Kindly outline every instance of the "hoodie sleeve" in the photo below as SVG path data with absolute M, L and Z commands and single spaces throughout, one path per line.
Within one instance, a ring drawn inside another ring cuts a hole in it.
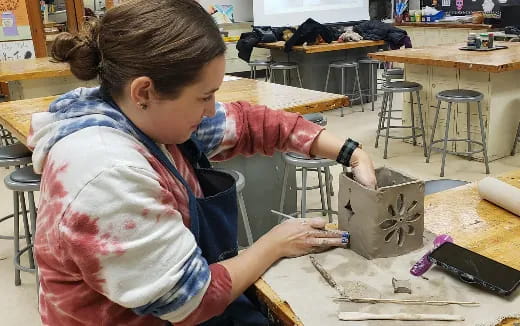
M 89 286 L 121 306 L 132 309 L 139 315 L 152 315 L 177 324 L 185 320 L 192 324 L 197 324 L 222 313 L 230 302 L 231 282 L 227 269 L 217 264 L 209 265 L 201 253 L 192 234 L 183 223 L 181 214 L 172 205 L 153 172 L 138 167 L 116 166 L 105 170 L 84 187 L 68 207 L 60 225 L 60 244 L 78 271 Z
M 196 133 L 204 151 L 211 159 L 216 161 L 229 159 L 238 155 L 249 156 L 258 153 L 271 156 L 276 151 L 290 151 L 310 155 L 310 149 L 315 139 L 324 128 L 305 120 L 300 114 L 286 112 L 282 110 L 273 110 L 261 105 L 252 105 L 246 102 L 235 102 L 231 103 L 217 103 L 216 116 L 204 119 Z

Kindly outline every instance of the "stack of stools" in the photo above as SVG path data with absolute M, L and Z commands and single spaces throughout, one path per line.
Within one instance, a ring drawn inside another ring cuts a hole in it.
M 363 58 L 358 60 L 359 64 L 364 64 L 368 65 L 369 69 L 369 86 L 367 90 L 368 94 L 363 95 L 370 97 L 372 104 L 372 111 L 376 110 L 375 109 L 375 103 L 377 96 L 377 76 L 378 68 L 381 62 L 379 60 L 368 58 Z
M 361 103 L 362 112 L 364 112 L 363 98 L 362 91 L 360 83 L 358 63 L 357 62 L 343 61 L 337 61 L 329 64 L 326 80 L 325 87 L 325 92 L 327 92 L 331 69 L 339 69 L 341 74 L 341 83 L 340 90 L 341 94 L 349 96 L 350 102 L 351 104 L 353 100 L 359 99 Z M 355 76 L 354 85 L 351 93 L 347 93 L 346 89 L 346 85 L 345 72 L 346 69 L 354 69 L 356 77 Z M 344 117 L 343 107 L 341 107 L 341 117 Z M 355 91 L 357 87 L 357 92 Z
M 269 79 L 270 73 L 270 68 L 271 62 L 267 60 L 254 60 L 247 63 L 250 67 L 251 72 L 250 73 L 250 78 L 252 79 L 256 79 L 257 68 L 261 67 L 265 67 L 266 71 L 265 78 L 266 83 Z
M 394 139 L 413 139 L 413 146 L 417 145 L 417 137 L 422 137 L 424 150 L 424 156 L 427 156 L 425 136 L 425 131 L 423 121 L 421 102 L 419 93 L 422 88 L 420 84 L 414 82 L 400 81 L 395 82 L 387 82 L 382 88 L 384 92 L 383 102 L 379 116 L 379 122 L 376 137 L 375 147 L 378 148 L 379 137 L 385 137 L 384 159 L 387 159 L 388 140 L 391 138 Z M 390 121 L 395 120 L 402 121 L 402 117 L 397 117 L 391 114 L 397 112 L 401 112 L 404 110 L 396 110 L 392 108 L 393 97 L 394 93 L 410 93 L 411 103 L 411 126 L 403 126 L 402 123 L 398 125 L 392 125 Z M 412 134 L 409 136 L 404 136 L 390 135 L 390 129 L 411 129 Z M 413 93 L 415 93 L 417 98 L 418 110 L 420 124 L 419 128 L 415 126 L 415 118 L 413 98 Z
M 332 209 L 331 200 L 333 194 L 332 183 L 332 177 L 330 171 L 330 167 L 338 163 L 329 159 L 317 158 L 309 158 L 299 154 L 293 153 L 284 153 L 285 169 L 283 179 L 282 191 L 279 211 L 282 212 L 284 211 L 286 193 L 289 171 L 289 165 L 295 166 L 297 171 L 301 171 L 302 177 L 302 186 L 295 189 L 301 191 L 301 200 L 300 211 L 294 212 L 289 215 L 294 216 L 298 216 L 305 218 L 307 212 L 321 212 L 323 216 L 328 215 L 330 223 L 332 220 L 332 214 L 338 214 Z M 307 209 L 306 192 L 313 189 L 320 189 L 321 209 Z M 308 120 L 323 126 L 327 124 L 326 118 L 319 113 L 303 115 Z M 307 176 L 308 172 L 317 172 L 318 176 L 318 186 L 307 186 Z M 325 174 L 325 180 L 321 177 Z
M 444 173 L 446 153 L 462 155 L 467 155 L 470 160 L 473 154 L 483 152 L 484 160 L 486 171 L 486 175 L 490 173 L 489 169 L 487 151 L 485 130 L 482 112 L 481 103 L 484 97 L 482 93 L 472 90 L 454 89 L 439 92 L 436 96 L 438 101 L 433 124 L 429 149 L 426 161 L 428 164 L 431 155 L 431 151 L 434 150 L 442 152 L 442 163 L 440 176 L 444 178 Z M 462 104 L 466 103 L 467 107 L 467 138 L 449 138 L 449 130 L 453 103 L 458 103 Z M 471 103 L 477 103 L 477 109 L 479 117 L 479 121 L 481 134 L 481 142 L 472 140 L 470 132 Z M 441 101 L 447 102 L 448 104 L 444 138 L 438 140 L 434 140 L 436 127 L 440 110 Z M 467 151 L 447 151 L 447 142 L 463 142 L 467 143 Z M 432 145 L 443 142 L 443 149 L 436 148 Z M 478 145 L 482 148 L 476 150 L 472 150 L 472 144 Z
M 275 72 L 277 71 L 281 71 L 283 75 L 283 83 L 284 85 L 288 85 L 288 72 L 290 75 L 290 72 L 294 70 L 296 71 L 300 87 L 301 88 L 303 87 L 298 64 L 293 62 L 275 62 L 270 64 L 270 74 L 269 72 L 270 77 L 269 81 L 271 82 L 275 82 Z
M 514 156 L 516 152 L 517 143 L 520 141 L 520 122 L 517 129 L 517 131 L 513 145 L 513 150 L 512 148 L 511 156 Z
M 33 192 L 39 190 L 40 178 L 32 170 L 32 166 L 24 167 L 31 163 L 31 152 L 20 142 L 0 148 L 0 167 L 8 168 L 15 167 L 15 171 L 8 175 L 4 180 L 7 187 L 14 192 L 13 197 L 14 201 L 13 206 L 13 213 L 1 219 L 0 222 L 13 218 L 14 232 L 13 237 L 7 236 L 1 236 L 0 239 L 6 239 L 13 240 L 14 244 L 15 286 L 21 285 L 20 271 L 37 272 L 32 249 L 32 240 L 34 235 L 36 216 L 36 210 L 34 200 Z M 27 251 L 29 258 L 29 267 L 20 266 L 20 256 Z M 21 215 L 24 228 L 24 236 L 20 236 L 19 227 Z M 26 247 L 20 250 L 20 239 L 25 238 L 26 243 Z M 29 211 L 27 209 L 27 203 L 25 199 L 25 192 L 28 192 Z M 31 221 L 29 224 L 29 217 Z

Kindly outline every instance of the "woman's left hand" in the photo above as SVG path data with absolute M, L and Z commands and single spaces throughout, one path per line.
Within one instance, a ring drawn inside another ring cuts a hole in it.
M 377 185 L 377 181 L 376 179 L 375 172 L 372 160 L 366 152 L 359 148 L 357 148 L 353 153 L 351 157 L 350 164 L 354 177 L 356 181 L 371 189 L 375 189 Z

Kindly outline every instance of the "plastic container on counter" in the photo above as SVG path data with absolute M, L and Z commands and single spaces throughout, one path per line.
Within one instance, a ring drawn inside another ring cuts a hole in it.
M 488 46 L 489 48 L 493 48 L 494 46 L 494 34 L 492 33 L 488 33 Z
M 481 43 L 481 47 L 486 48 L 490 47 L 489 46 L 489 38 L 487 33 L 481 33 L 480 35 Z

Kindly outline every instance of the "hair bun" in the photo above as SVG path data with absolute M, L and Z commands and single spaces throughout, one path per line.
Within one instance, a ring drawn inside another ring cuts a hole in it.
M 98 67 L 101 61 L 101 54 L 97 42 L 97 36 L 99 32 L 97 21 L 92 21 L 85 24 L 83 32 L 77 35 L 72 34 L 67 32 L 59 34 L 56 38 L 52 46 L 51 56 L 56 60 L 60 62 L 68 62 L 74 76 L 81 80 L 90 80 L 95 79 L 98 75 L 99 71 Z

